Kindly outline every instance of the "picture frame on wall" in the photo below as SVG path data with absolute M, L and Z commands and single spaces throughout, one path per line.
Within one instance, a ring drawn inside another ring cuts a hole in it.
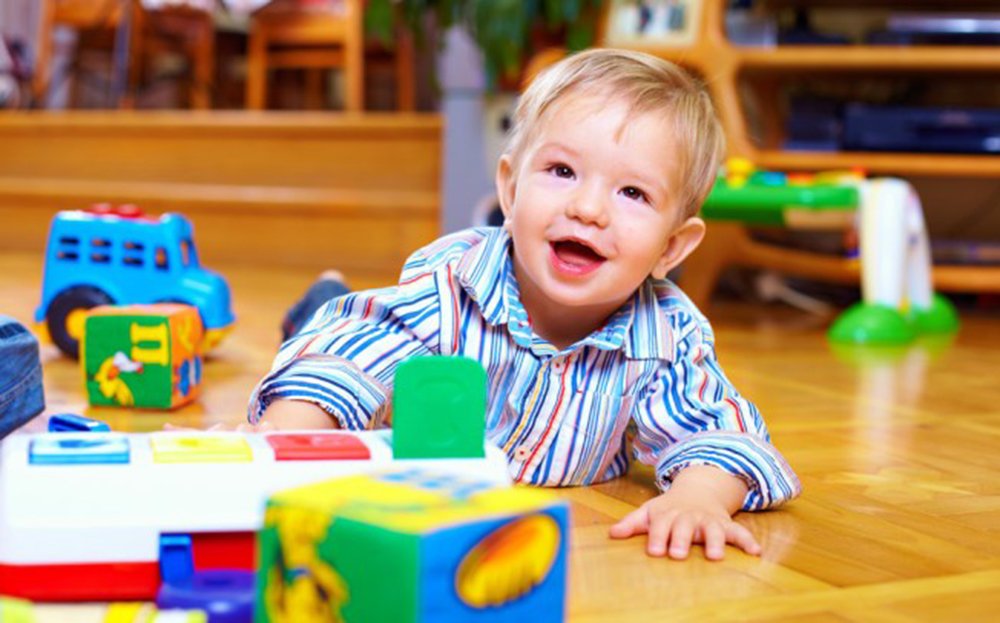
M 701 0 L 611 0 L 606 14 L 605 35 L 605 44 L 611 46 L 630 47 L 661 46 L 680 47 L 694 44 L 700 18 Z

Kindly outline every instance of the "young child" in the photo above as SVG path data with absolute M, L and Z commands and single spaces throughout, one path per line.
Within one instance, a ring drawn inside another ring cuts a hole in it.
M 794 498 L 801 489 L 797 478 L 774 447 L 756 407 L 735 390 L 718 366 L 710 324 L 665 275 L 689 255 L 702 239 L 706 224 L 695 216 L 715 177 L 725 144 L 708 96 L 686 73 L 670 63 L 642 53 L 593 49 L 570 57 L 538 76 L 519 102 L 509 143 L 497 167 L 496 186 L 505 220 L 503 227 L 473 229 L 446 236 L 411 255 L 396 287 L 344 295 L 325 304 L 299 333 L 282 346 L 271 373 L 256 388 L 249 407 L 249 422 L 267 428 L 374 428 L 386 423 L 394 373 L 401 360 L 418 355 L 461 355 L 481 361 L 489 378 L 487 436 L 507 453 L 512 476 L 518 482 L 544 486 L 588 485 L 624 475 L 629 465 L 626 427 L 635 422 L 634 455 L 655 468 L 661 493 L 611 527 L 612 538 L 648 533 L 648 554 L 685 559 L 692 543 L 703 543 L 708 559 L 722 559 L 726 542 L 757 555 L 761 549 L 749 531 L 731 519 L 735 511 L 771 508 Z

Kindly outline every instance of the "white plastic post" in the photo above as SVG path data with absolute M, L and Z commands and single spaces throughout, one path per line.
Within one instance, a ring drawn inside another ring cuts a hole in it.
M 861 182 L 860 189 L 862 197 L 860 213 L 860 251 L 862 266 L 862 293 L 865 304 L 883 305 L 899 309 L 906 303 L 921 309 L 930 308 L 932 295 L 930 250 L 919 197 L 908 181 L 894 178 L 880 178 Z

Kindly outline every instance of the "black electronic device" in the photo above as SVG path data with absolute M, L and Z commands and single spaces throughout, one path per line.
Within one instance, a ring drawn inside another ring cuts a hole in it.
M 853 103 L 844 107 L 842 146 L 843 150 L 968 153 L 1000 154 L 1000 109 L 947 108 L 882 106 Z

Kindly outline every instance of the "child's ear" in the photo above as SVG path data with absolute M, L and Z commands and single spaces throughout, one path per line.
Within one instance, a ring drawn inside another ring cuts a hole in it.
M 693 252 L 704 238 L 706 227 L 704 221 L 697 217 L 690 217 L 670 235 L 663 253 L 655 264 L 651 274 L 654 278 L 664 279 L 670 270 L 676 267 Z
M 509 154 L 504 154 L 498 161 L 495 179 L 496 190 L 501 210 L 505 218 L 505 223 L 510 221 L 512 217 L 512 211 L 515 194 L 515 179 L 512 161 Z

